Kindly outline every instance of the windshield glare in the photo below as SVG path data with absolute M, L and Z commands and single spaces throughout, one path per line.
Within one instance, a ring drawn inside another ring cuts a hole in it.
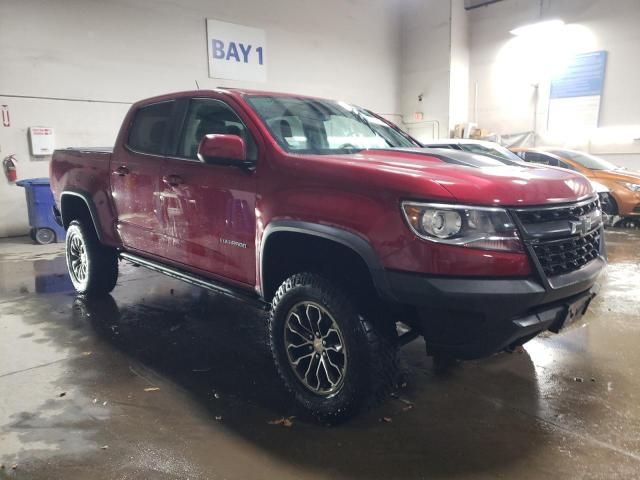
M 601 158 L 589 154 L 566 150 L 557 150 L 549 152 L 558 156 L 563 157 L 576 162 L 586 168 L 594 170 L 616 170 L 620 168 L 618 166 Z
M 417 147 L 413 141 L 378 118 L 366 111 L 345 103 L 322 100 L 290 97 L 264 96 L 248 96 L 247 101 L 261 118 L 273 136 L 286 151 L 297 153 L 332 154 L 341 153 L 354 153 L 364 149 L 377 148 Z

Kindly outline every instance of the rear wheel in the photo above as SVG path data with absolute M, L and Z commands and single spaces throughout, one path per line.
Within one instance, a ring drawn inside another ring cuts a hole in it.
M 68 228 L 66 238 L 66 260 L 69 273 L 72 283 L 78 294 L 99 295 L 109 293 L 115 286 L 118 274 L 117 250 L 101 245 L 92 226 L 87 226 L 77 221 L 73 221 Z
M 386 337 L 361 315 L 353 300 L 326 278 L 315 274 L 303 273 L 291 276 L 280 287 L 274 296 L 269 322 L 269 342 L 277 369 L 286 387 L 305 411 L 321 421 L 333 423 L 350 418 L 362 407 L 366 400 L 394 382 L 396 345 L 394 339 Z
M 53 243 L 56 239 L 55 233 L 52 229 L 44 227 L 45 228 L 40 228 L 36 229 L 32 234 L 34 239 L 38 244 L 43 245 Z

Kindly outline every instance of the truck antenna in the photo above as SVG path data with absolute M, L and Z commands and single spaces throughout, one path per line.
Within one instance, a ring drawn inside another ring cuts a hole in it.
M 194 80 L 198 91 L 199 90 L 200 90 L 199 84 L 198 84 L 197 80 Z

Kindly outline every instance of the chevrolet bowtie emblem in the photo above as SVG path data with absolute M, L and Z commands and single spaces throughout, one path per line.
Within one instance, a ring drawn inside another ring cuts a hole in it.
M 576 221 L 569 221 L 572 236 L 574 234 L 579 234 L 583 236 L 587 234 L 591 230 L 592 226 L 592 217 L 580 217 L 580 219 Z

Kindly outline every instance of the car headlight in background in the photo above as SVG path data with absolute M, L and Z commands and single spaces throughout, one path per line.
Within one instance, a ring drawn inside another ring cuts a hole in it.
M 499 208 L 462 206 L 432 203 L 423 203 L 407 201 L 402 203 L 402 209 L 405 217 L 412 231 L 421 238 L 435 242 L 480 249 L 519 252 L 525 251 L 516 228 L 507 211 Z
M 621 182 L 622 186 L 623 185 L 628 189 L 634 192 L 640 192 L 640 184 L 624 182 Z

